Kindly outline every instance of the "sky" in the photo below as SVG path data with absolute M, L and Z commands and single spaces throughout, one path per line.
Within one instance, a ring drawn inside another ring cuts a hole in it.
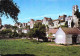
M 80 0 L 13 0 L 15 4 L 16 2 L 18 7 L 19 7 L 20 11 L 19 15 L 18 16 L 18 22 L 24 23 L 28 23 L 26 22 L 30 21 L 30 19 L 38 20 L 42 20 L 44 17 L 48 17 L 54 19 L 52 20 L 57 19 L 58 19 L 59 15 L 62 16 L 64 14 L 66 14 L 68 16 L 72 16 L 72 9 L 73 5 L 78 5 L 80 10 Z M 13 19 L 12 18 L 8 18 L 4 15 L 1 19 L 2 19 L 2 24 L 4 25 L 5 24 L 9 24 L 14 25 L 15 23 Z

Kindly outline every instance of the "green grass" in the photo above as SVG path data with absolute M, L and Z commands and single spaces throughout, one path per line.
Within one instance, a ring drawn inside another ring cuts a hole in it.
M 47 45 L 51 42 L 46 43 L 48 42 L 41 42 L 43 43 L 40 42 L 32 41 L 25 39 L 26 40 L 18 39 L 16 40 L 0 40 L 0 54 L 4 55 L 9 54 L 32 54 L 36 56 L 80 56 L 80 46 L 51 46 Z M 51 43 L 53 43 L 52 41 Z

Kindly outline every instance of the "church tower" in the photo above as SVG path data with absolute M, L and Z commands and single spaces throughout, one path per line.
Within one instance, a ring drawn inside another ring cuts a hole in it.
M 74 23 L 74 27 L 78 27 L 78 19 L 76 15 L 74 15 L 77 10 L 79 10 L 77 5 L 74 5 L 72 11 L 72 18 Z

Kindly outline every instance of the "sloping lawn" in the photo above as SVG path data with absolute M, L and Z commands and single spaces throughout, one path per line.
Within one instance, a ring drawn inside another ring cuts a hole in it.
M 43 43 L 39 42 L 33 41 L 25 39 L 24 40 L 20 39 L 15 39 L 17 40 L 11 39 L 13 40 L 0 40 L 0 54 L 3 55 L 8 55 L 6 54 L 14 55 L 18 54 L 19 56 L 20 54 L 24 56 L 26 55 L 29 56 L 33 55 L 31 56 L 80 56 L 80 46 L 51 46 L 47 45 L 52 43 L 49 42 L 48 43 L 46 42 L 41 42 Z

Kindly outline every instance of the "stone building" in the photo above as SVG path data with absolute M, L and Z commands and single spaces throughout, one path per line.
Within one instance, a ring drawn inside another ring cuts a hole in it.
M 78 27 L 78 25 L 79 17 L 78 19 L 76 15 L 74 15 L 77 10 L 79 10 L 77 5 L 74 5 L 72 11 L 72 16 L 74 24 L 74 27 Z
M 65 21 L 65 17 L 66 19 L 67 15 L 62 15 L 64 16 L 59 16 L 58 19 L 62 21 L 62 19 L 64 23 Z
M 38 22 L 42 23 L 42 20 L 36 20 L 35 23 L 40 23 Z
M 55 35 L 55 43 L 58 44 L 75 44 L 80 43 L 80 30 L 77 28 L 59 28 Z
M 65 22 L 67 23 L 67 27 L 71 28 L 72 26 L 71 27 L 72 20 L 72 16 L 69 16 L 65 18 Z
M 43 21 L 42 19 L 42 24 L 48 25 L 49 28 L 53 28 L 54 25 L 52 19 L 50 18 L 44 17 Z
M 34 19 L 31 19 L 30 24 L 30 29 L 32 29 L 35 23 Z
M 22 26 L 24 29 L 27 25 L 27 23 L 22 23 Z
M 13 25 L 19 27 L 17 28 L 22 28 L 22 23 L 18 22 L 19 23 L 16 23 Z
M 58 28 L 60 26 L 59 21 L 60 20 L 53 20 L 54 28 Z

